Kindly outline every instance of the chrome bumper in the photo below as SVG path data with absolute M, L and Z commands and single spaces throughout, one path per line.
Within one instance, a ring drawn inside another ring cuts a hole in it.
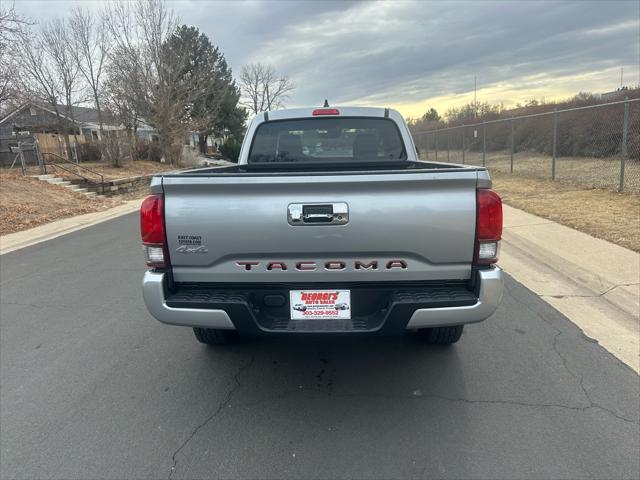
M 479 297 L 477 303 L 469 306 L 434 308 L 419 309 L 414 312 L 406 327 L 408 329 L 415 329 L 457 325 L 479 322 L 486 319 L 494 313 L 500 303 L 503 293 L 503 271 L 497 267 L 479 271 Z M 224 310 L 214 309 L 175 308 L 166 305 L 164 286 L 164 273 L 146 271 L 143 280 L 143 297 L 147 308 L 151 315 L 161 322 L 172 325 L 206 328 L 234 330 L 235 326 L 228 315 Z
M 413 314 L 407 325 L 406 329 L 416 329 L 458 325 L 480 322 L 492 315 L 498 307 L 502 299 L 504 286 L 503 271 L 496 266 L 490 269 L 478 271 L 480 285 L 478 303 L 468 306 L 418 309 Z
M 172 308 L 166 304 L 164 288 L 164 278 L 165 274 L 151 271 L 147 271 L 144 276 L 143 281 L 143 296 L 146 307 L 153 317 L 165 324 L 184 326 L 205 328 L 235 330 L 235 328 L 228 315 L 224 310 L 212 310 L 184 308 Z

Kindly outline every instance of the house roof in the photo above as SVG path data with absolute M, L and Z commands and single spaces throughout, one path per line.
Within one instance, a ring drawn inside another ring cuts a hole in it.
M 99 120 L 98 113 L 97 109 L 85 107 L 72 106 L 72 112 L 76 122 L 83 123 L 88 123 L 99 124 Z M 109 125 L 115 126 L 121 123 L 111 114 L 109 112 L 103 111 L 102 114 L 103 123 Z
M 71 110 L 76 123 L 86 125 L 90 124 L 95 126 L 99 125 L 98 112 L 95 108 L 72 106 Z M 55 115 L 54 107 L 50 105 L 33 102 L 27 102 L 12 111 L 0 120 L 0 124 L 3 124 L 12 118 L 13 116 L 27 108 L 35 107 L 46 111 Z M 109 126 L 120 126 L 120 122 L 113 115 L 108 112 L 102 112 L 103 124 Z M 62 113 L 59 115 L 66 120 L 72 121 L 66 114 Z M 60 105 L 58 110 L 66 112 L 67 106 Z

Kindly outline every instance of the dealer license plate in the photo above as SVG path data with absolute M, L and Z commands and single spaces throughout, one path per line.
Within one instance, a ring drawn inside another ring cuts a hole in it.
M 291 320 L 298 320 L 337 319 L 351 319 L 351 311 L 350 290 L 335 290 L 327 289 L 325 290 L 294 290 L 290 291 L 290 302 Z

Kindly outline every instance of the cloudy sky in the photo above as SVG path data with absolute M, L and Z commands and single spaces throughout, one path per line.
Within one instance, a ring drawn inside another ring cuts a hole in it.
M 605 92 L 619 88 L 621 66 L 624 70 L 624 84 L 640 85 L 640 4 L 637 0 L 621 1 L 446 1 L 442 2 L 378 1 L 232 1 L 167 1 L 184 23 L 197 26 L 221 48 L 236 73 L 248 62 L 267 62 L 292 78 L 297 87 L 286 106 L 318 105 L 327 97 L 332 104 L 359 104 L 397 107 L 405 116 L 417 116 L 433 105 L 440 111 L 472 101 L 476 75 L 478 101 L 502 102 L 507 106 L 533 98 L 555 99 L 568 97 L 579 91 Z M 98 8 L 99 2 L 64 0 L 17 0 L 15 9 L 41 23 L 55 15 L 63 15 L 75 4 Z

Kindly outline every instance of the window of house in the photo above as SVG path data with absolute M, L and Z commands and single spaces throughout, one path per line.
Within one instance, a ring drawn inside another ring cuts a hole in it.
M 37 114 L 37 112 L 35 108 L 34 107 L 30 107 L 30 115 L 32 116 L 36 116 Z

